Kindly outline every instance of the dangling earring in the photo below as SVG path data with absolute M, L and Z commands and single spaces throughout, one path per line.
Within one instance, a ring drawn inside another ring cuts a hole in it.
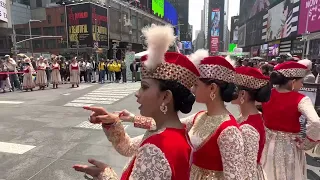
M 295 87 L 294 89 L 294 84 L 292 87 L 292 91 L 294 91 Z
M 211 101 L 212 100 L 213 101 L 215 99 L 215 95 L 212 91 L 210 94 Z
M 165 114 L 166 114 L 167 110 L 168 110 L 167 106 L 163 103 L 162 104 L 160 107 L 160 111 Z
M 240 100 L 240 104 L 243 104 L 244 102 L 244 100 L 241 96 Z

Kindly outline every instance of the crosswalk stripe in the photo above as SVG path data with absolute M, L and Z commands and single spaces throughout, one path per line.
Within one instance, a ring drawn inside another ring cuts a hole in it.
M 21 104 L 25 102 L 22 101 L 0 101 L 0 104 Z
M 108 94 L 117 95 L 125 95 L 125 96 L 130 94 L 134 92 L 92 92 L 87 94 L 100 95 L 110 95 Z
M 87 106 L 91 106 L 94 104 L 80 103 L 76 103 L 70 102 L 66 104 L 63 106 L 74 107 L 82 107 Z
M 89 106 L 98 104 L 109 105 L 114 103 L 130 95 L 135 92 L 139 89 L 140 85 L 139 83 L 134 83 L 132 84 L 108 84 L 101 87 L 91 92 L 72 101 L 64 105 L 65 106 L 74 107 Z
M 106 101 L 92 100 L 85 100 L 77 99 L 71 102 L 81 103 L 94 104 L 101 104 L 108 105 L 113 103 L 115 101 Z
M 98 97 L 103 98 L 115 98 L 115 95 L 113 94 L 87 94 L 82 97 L 87 97 L 100 98 Z M 129 93 L 128 95 L 130 95 Z
M 112 97 L 114 98 L 110 97 L 81 97 L 77 99 L 80 100 L 90 100 L 105 101 L 115 101 L 120 100 L 120 98 L 116 98 Z
M 10 153 L 15 154 L 23 154 L 36 147 L 37 146 L 27 145 L 19 144 L 3 142 L 0 142 L 0 152 Z

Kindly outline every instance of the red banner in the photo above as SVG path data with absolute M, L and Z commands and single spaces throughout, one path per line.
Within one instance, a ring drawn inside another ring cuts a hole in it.
M 212 53 L 220 51 L 219 50 L 219 36 L 214 36 L 216 37 L 211 37 L 211 49 L 210 49 Z

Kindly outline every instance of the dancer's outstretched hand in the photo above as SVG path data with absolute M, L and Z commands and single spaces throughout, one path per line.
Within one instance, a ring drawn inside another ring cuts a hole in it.
M 94 166 L 82 165 L 77 164 L 73 166 L 74 169 L 79 172 L 83 172 L 93 177 L 98 177 L 102 172 L 103 174 L 104 170 L 109 166 L 99 161 L 93 159 L 89 159 L 88 162 Z
M 92 112 L 89 118 L 89 121 L 94 124 L 99 124 L 103 123 L 107 124 L 111 124 L 116 122 L 119 121 L 119 114 L 115 113 L 110 113 L 106 111 L 103 107 L 83 107 L 84 109 L 92 111 Z

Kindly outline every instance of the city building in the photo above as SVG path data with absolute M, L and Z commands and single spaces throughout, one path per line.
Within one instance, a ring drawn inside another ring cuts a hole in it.
M 0 56 L 4 56 L 5 54 L 9 54 L 11 51 L 11 47 L 12 43 L 11 38 L 12 30 L 12 26 L 11 7 L 11 1 L 9 0 L 0 0 L 0 42 Z
M 205 0 L 204 5 L 207 10 L 207 13 L 206 10 L 205 11 L 205 19 L 206 19 L 208 24 L 207 33 L 207 39 L 206 37 L 207 42 L 207 46 L 209 50 L 212 54 L 216 54 L 216 53 L 225 51 L 225 50 L 229 43 L 228 36 L 228 31 L 225 30 L 227 25 L 228 25 L 228 21 L 224 19 L 228 17 L 228 13 L 225 11 L 228 11 L 228 6 L 225 6 L 226 1 L 222 0 L 217 0 L 213 1 L 206 1 Z M 208 14 L 207 16 L 206 13 Z
M 210 48 L 210 43 L 208 43 L 209 41 L 208 35 L 209 27 L 209 22 L 211 15 L 209 17 L 209 0 L 204 0 L 204 9 L 203 7 L 204 15 L 204 26 L 205 42 L 205 48 L 208 49 Z
M 29 20 L 32 19 L 30 23 L 32 37 L 37 36 L 53 36 L 39 39 L 32 40 L 32 46 L 30 46 L 30 41 L 26 41 L 17 45 L 19 52 L 40 54 L 38 53 L 68 54 L 72 53 L 81 54 L 89 54 L 96 53 L 98 47 L 100 53 L 107 54 L 107 58 L 122 58 L 127 50 L 132 50 L 136 52 L 143 51 L 143 43 L 140 37 L 142 28 L 153 23 L 156 24 L 166 24 L 167 22 L 160 18 L 159 18 L 148 12 L 150 5 L 147 1 L 142 1 L 138 3 L 130 1 L 110 0 L 99 1 L 99 0 L 94 1 L 96 5 L 110 12 L 103 15 L 107 17 L 109 15 L 110 24 L 109 35 L 104 41 L 109 41 L 108 46 L 103 46 L 101 42 L 97 44 L 89 43 L 92 45 L 86 46 L 81 44 L 73 45 L 68 36 L 66 25 L 65 5 L 69 6 L 73 4 L 72 1 L 50 0 L 31 1 L 30 6 L 26 6 L 27 3 L 16 2 L 16 10 L 19 6 L 24 8 L 20 11 L 26 14 L 25 15 L 17 14 L 19 15 L 14 14 L 15 30 L 17 37 L 17 42 L 30 38 L 29 27 Z M 79 3 L 80 1 L 75 0 L 74 3 Z M 88 26 L 93 26 L 94 22 L 93 22 Z
M 230 38 L 228 25 L 229 23 L 229 0 L 224 0 L 224 16 L 223 33 L 223 45 L 224 45 L 223 49 L 220 50 L 224 51 L 227 51 L 228 49 Z
M 259 56 L 268 59 L 272 59 L 281 55 L 285 55 L 289 53 L 299 56 L 305 56 L 309 55 L 314 59 L 319 59 L 319 43 L 312 43 L 311 41 L 319 38 L 320 22 L 319 18 L 314 18 L 319 3 L 309 3 L 309 1 L 292 0 L 290 1 L 285 0 L 273 1 L 270 3 L 262 3 L 259 1 L 250 1 L 240 0 L 240 11 L 238 25 L 238 47 L 242 48 L 244 52 L 249 52 L 251 56 Z M 306 42 L 306 46 L 302 45 Z M 309 17 L 308 14 L 312 14 Z
M 237 44 L 238 38 L 238 33 L 239 25 L 238 27 L 239 16 L 232 16 L 231 19 L 230 34 L 230 43 L 233 43 Z
M 189 0 L 168 0 L 176 9 L 178 13 L 178 17 L 180 34 L 180 40 L 183 41 L 192 41 L 192 30 L 190 33 L 189 22 Z

